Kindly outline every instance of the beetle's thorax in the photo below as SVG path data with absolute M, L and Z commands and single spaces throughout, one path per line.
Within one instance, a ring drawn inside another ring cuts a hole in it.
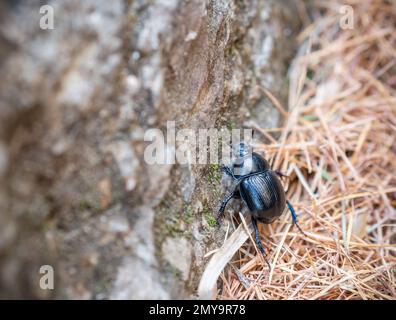
M 248 175 L 255 172 L 264 171 L 270 168 L 268 162 L 261 156 L 253 151 L 251 147 L 245 142 L 241 142 L 240 144 L 234 146 L 233 173 L 235 177 L 239 177 L 243 176 Z
M 250 154 L 242 157 L 240 157 L 235 160 L 233 164 L 234 175 L 236 176 L 240 176 L 247 175 L 251 173 L 255 172 L 260 168 L 258 168 L 256 163 L 253 161 L 252 154 Z

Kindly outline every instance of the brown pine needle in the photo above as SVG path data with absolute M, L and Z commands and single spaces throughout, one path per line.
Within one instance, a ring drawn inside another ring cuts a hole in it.
M 355 24 L 353 29 L 339 29 L 338 3 L 314 0 L 313 5 L 324 10 L 324 16 L 315 21 L 298 37 L 302 46 L 290 72 L 290 89 L 288 113 L 268 89 L 263 91 L 282 115 L 287 116 L 282 128 L 259 129 L 266 136 L 276 132 L 281 133 L 279 140 L 270 139 L 268 144 L 258 144 L 257 148 L 263 150 L 275 168 L 285 171 L 290 177 L 287 181 L 287 196 L 300 216 L 299 223 L 306 237 L 296 230 L 291 230 L 291 217 L 289 213 L 270 225 L 262 228 L 272 267 L 269 274 L 267 269 L 255 247 L 254 241 L 249 241 L 242 222 L 238 232 L 244 233 L 240 248 L 232 261 L 233 268 L 225 269 L 221 277 L 220 299 L 396 299 L 396 122 L 396 34 L 394 28 L 396 13 L 385 0 L 367 2 L 357 1 L 347 1 L 354 9 Z M 235 276 L 235 269 L 242 273 L 243 277 Z M 248 288 L 245 279 L 252 283 Z

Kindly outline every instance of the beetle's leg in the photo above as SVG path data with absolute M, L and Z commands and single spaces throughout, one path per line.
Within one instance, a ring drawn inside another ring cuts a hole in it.
M 233 198 L 236 199 L 241 199 L 241 194 L 240 196 L 239 188 L 235 188 L 234 192 L 233 193 Z
M 271 269 L 271 267 L 266 257 L 266 253 L 265 252 L 264 247 L 260 238 L 259 231 L 257 223 L 257 221 L 253 216 L 252 218 L 252 222 L 255 233 L 255 239 L 258 247 L 261 253 L 269 268 Z
M 221 168 L 221 170 L 229 176 L 233 178 L 234 179 L 236 179 L 234 175 L 233 171 L 230 167 L 223 165 Z
M 222 214 L 223 216 L 226 206 L 231 199 L 234 198 L 239 198 L 240 196 L 239 191 L 240 190 L 236 189 L 222 201 L 221 205 L 216 217 L 217 224 L 220 225 L 221 219 L 220 221 Z
M 307 236 L 301 228 L 298 223 L 297 219 L 297 215 L 294 208 L 291 203 L 287 200 L 286 202 L 289 209 L 291 213 L 293 221 L 293 224 L 296 225 L 299 230 L 303 235 Z
M 285 174 L 278 170 L 273 171 L 281 178 L 286 177 L 284 178 L 289 178 L 289 176 Z

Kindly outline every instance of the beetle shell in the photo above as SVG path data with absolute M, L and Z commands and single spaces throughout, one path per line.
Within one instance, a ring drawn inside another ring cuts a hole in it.
M 243 201 L 245 202 L 253 216 L 255 218 L 261 222 L 267 224 L 271 223 L 283 213 L 286 203 L 284 190 L 280 181 L 274 172 L 270 170 L 268 170 L 259 174 L 244 178 L 239 185 L 239 191 Z
M 237 177 L 241 177 L 241 176 L 260 171 L 268 170 L 270 167 L 267 161 L 257 153 L 253 152 L 250 156 L 246 156 L 242 158 L 239 158 L 233 165 L 233 172 L 236 178 Z

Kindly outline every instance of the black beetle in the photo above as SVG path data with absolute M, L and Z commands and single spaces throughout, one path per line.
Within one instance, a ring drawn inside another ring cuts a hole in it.
M 220 224 L 220 219 L 224 212 L 227 204 L 232 198 L 241 199 L 247 206 L 252 216 L 252 222 L 255 232 L 255 238 L 259 249 L 265 258 L 265 252 L 264 247 L 260 239 L 257 221 L 267 224 L 271 223 L 276 219 L 280 217 L 283 212 L 286 205 L 287 204 L 292 216 L 293 222 L 305 236 L 297 221 L 297 216 L 295 210 L 291 204 L 286 198 L 283 187 L 279 178 L 287 176 L 278 171 L 273 171 L 270 167 L 269 163 L 261 156 L 254 152 L 250 152 L 249 146 L 245 143 L 240 143 L 236 153 L 237 159 L 233 162 L 232 167 L 222 166 L 222 171 L 232 178 L 236 183 L 234 190 L 222 202 L 216 218 L 218 224 Z

